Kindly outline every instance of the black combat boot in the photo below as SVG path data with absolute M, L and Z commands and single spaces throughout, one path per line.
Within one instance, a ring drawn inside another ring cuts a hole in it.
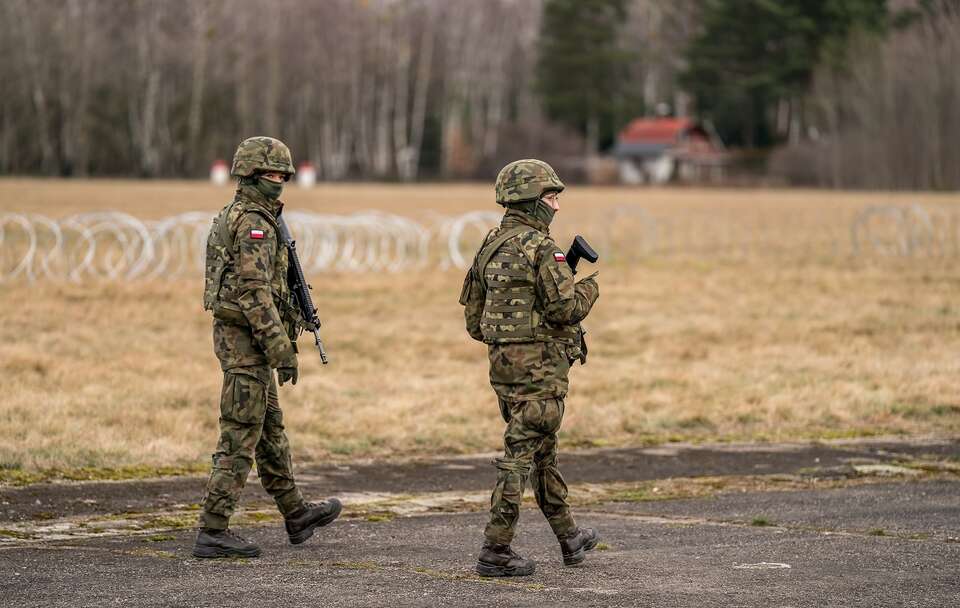
M 486 542 L 483 546 L 479 555 L 476 570 L 480 576 L 493 577 L 525 576 L 534 574 L 535 568 L 535 562 L 521 557 L 507 545 Z
M 337 519 L 341 511 L 342 506 L 339 500 L 334 497 L 320 503 L 305 503 L 303 507 L 285 518 L 285 525 L 291 544 L 301 544 L 313 535 L 315 528 L 325 526 Z
M 203 558 L 241 557 L 249 558 L 260 556 L 261 550 L 257 545 L 240 537 L 229 530 L 218 530 L 202 527 L 198 534 L 192 553 L 194 557 Z
M 599 541 L 599 535 L 594 529 L 588 528 L 577 528 L 577 530 L 566 536 L 558 539 L 561 547 L 564 565 L 569 566 L 575 565 L 584 561 L 586 556 L 586 552 L 595 548 Z

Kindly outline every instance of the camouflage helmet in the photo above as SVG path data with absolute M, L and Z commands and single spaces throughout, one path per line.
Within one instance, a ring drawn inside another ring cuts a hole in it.
M 234 156 L 231 171 L 231 175 L 235 177 L 248 177 L 258 170 L 267 172 L 274 171 L 291 175 L 295 173 L 291 152 L 284 143 L 274 138 L 263 136 L 255 136 L 247 139 L 240 143 Z
M 534 159 L 522 159 L 507 164 L 498 174 L 495 185 L 496 195 L 496 200 L 500 205 L 505 205 L 539 199 L 544 193 L 552 191 L 557 192 L 564 190 L 565 186 L 550 165 L 540 160 Z

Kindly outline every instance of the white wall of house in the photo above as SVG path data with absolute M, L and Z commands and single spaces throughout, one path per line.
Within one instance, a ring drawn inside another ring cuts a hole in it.
M 674 176 L 676 163 L 671 155 L 665 154 L 657 157 L 644 159 L 624 158 L 619 161 L 619 173 L 621 182 L 628 185 L 652 184 L 657 185 L 664 184 L 670 181 Z

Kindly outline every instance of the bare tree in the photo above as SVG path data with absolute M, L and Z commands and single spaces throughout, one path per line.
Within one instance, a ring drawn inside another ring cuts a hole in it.
M 828 186 L 909 189 L 955 189 L 960 187 L 960 155 L 956 143 L 960 134 L 960 14 L 946 3 L 944 10 L 928 14 L 908 29 L 895 32 L 885 39 L 863 35 L 851 45 L 846 69 L 822 67 L 817 74 L 811 98 L 814 116 L 811 120 L 818 128 L 818 141 L 795 153 L 807 155 L 817 183 Z M 787 165 L 804 165 L 804 159 L 799 158 L 783 162 Z
M 10 0 L 0 3 L 0 47 L 6 59 L 0 66 L 5 95 L 0 96 L 0 173 L 171 176 L 203 175 L 212 159 L 228 157 L 241 138 L 270 132 L 290 142 L 298 160 L 313 159 L 324 178 L 370 177 L 411 180 L 426 174 L 485 175 L 514 150 L 535 151 L 548 128 L 529 89 L 541 0 L 486 0 L 474 3 L 439 0 L 326 0 L 314 3 L 275 0 L 267 13 L 256 0 Z

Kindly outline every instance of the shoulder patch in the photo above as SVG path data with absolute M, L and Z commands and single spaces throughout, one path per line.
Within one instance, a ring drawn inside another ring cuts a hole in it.
M 241 227 L 259 228 L 267 232 L 273 230 L 277 230 L 277 220 L 266 210 L 254 204 L 239 199 L 235 207 L 237 214 L 237 221 L 241 223 Z
M 563 253 L 558 251 L 553 254 L 554 260 L 559 263 L 560 262 L 564 262 L 566 261 L 565 256 Z
M 249 235 L 251 239 L 264 239 L 264 232 L 263 230 L 259 230 L 253 229 L 254 230 L 250 230 L 250 234 Z

